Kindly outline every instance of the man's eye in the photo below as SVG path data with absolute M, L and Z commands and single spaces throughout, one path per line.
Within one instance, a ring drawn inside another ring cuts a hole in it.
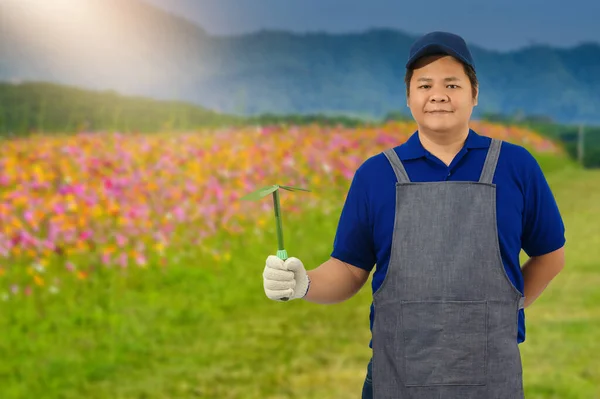
M 448 85 L 449 88 L 458 88 L 458 85 Z
M 419 88 L 428 88 L 431 86 L 427 85 L 423 85 L 419 86 Z

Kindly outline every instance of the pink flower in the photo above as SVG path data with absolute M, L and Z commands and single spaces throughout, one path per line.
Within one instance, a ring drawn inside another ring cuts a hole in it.
M 51 251 L 53 251 L 57 248 L 56 247 L 53 241 L 50 240 L 52 239 L 47 239 L 42 242 L 43 247 Z
M 105 190 L 109 191 L 112 190 L 113 186 L 113 184 L 111 180 L 107 178 L 105 179 L 104 180 L 104 186 Z
M 127 238 L 121 234 L 116 234 L 115 239 L 116 237 L 117 245 L 121 248 L 125 246 L 127 242 Z
M 88 207 L 92 207 L 96 205 L 97 203 L 97 199 L 95 196 L 91 195 L 85 198 L 85 202 Z
M 80 239 L 85 241 L 86 240 L 90 240 L 88 239 L 92 238 L 93 234 L 91 230 L 86 230 L 80 233 Z
M 77 184 L 72 187 L 72 192 L 76 195 L 81 197 L 84 192 L 84 186 L 81 184 Z
M 34 217 L 33 216 L 33 212 L 29 210 L 28 210 L 24 212 L 23 216 L 26 221 L 31 224 L 31 221 L 32 223 Z
M 147 261 L 144 255 L 142 254 L 138 254 L 136 257 L 136 262 L 138 265 L 139 266 L 145 266 L 147 263 Z
M 121 253 L 119 257 L 119 263 L 122 268 L 126 268 L 128 263 L 127 253 Z
M 107 252 L 105 252 L 102 256 L 102 263 L 106 266 L 110 266 L 111 259 L 110 258 L 110 254 Z
M 195 186 L 193 182 L 189 181 L 186 184 L 186 188 L 187 192 L 191 194 L 195 194 L 198 190 L 197 186 Z
M 54 205 L 53 210 L 57 215 L 60 215 L 65 213 L 65 208 L 61 205 L 63 204 L 56 204 Z
M 71 272 L 75 270 L 75 266 L 72 262 L 68 261 L 67 261 L 65 265 L 65 267 L 68 271 L 72 271 Z
M 138 216 L 138 212 L 136 208 L 132 208 L 130 209 L 129 209 L 127 213 L 126 213 L 129 218 L 134 219 Z
M 178 221 L 183 221 L 185 217 L 185 212 L 183 208 L 181 207 L 177 207 L 173 212 Z
M 9 186 L 7 185 L 11 182 L 10 181 L 8 177 L 9 176 L 2 175 L 0 175 L 0 186 Z
M 26 246 L 29 244 L 34 244 L 35 242 L 35 240 L 33 236 L 26 231 L 23 231 L 19 234 L 21 234 L 21 239 L 24 246 Z

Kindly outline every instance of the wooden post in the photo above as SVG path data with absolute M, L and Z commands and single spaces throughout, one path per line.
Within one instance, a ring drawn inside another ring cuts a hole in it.
M 579 163 L 582 165 L 584 164 L 584 160 L 585 140 L 583 124 L 580 124 L 578 134 L 578 139 L 577 154 Z

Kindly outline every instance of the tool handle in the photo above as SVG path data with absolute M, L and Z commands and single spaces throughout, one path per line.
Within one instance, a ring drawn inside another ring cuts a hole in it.
M 278 243 L 278 250 L 282 251 L 284 250 L 283 229 L 282 224 L 282 220 L 280 206 L 279 191 L 275 191 L 273 194 L 273 199 L 274 211 L 276 223 L 276 227 Z
M 288 258 L 288 255 L 286 250 L 285 249 L 281 249 L 277 251 L 277 257 L 284 261 Z M 280 301 L 287 301 L 290 299 L 286 297 L 284 297 L 280 299 L 282 300 Z
M 288 255 L 286 250 L 285 249 L 281 249 L 277 251 L 277 257 L 284 261 L 288 258 Z

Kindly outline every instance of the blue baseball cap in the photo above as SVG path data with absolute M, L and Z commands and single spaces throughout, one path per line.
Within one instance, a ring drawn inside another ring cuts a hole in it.
M 444 54 L 450 55 L 475 69 L 475 66 L 469 49 L 464 39 L 458 35 L 452 33 L 436 31 L 424 35 L 417 39 L 410 48 L 409 58 L 406 64 L 406 68 L 410 69 L 415 62 L 422 57 L 429 55 Z

